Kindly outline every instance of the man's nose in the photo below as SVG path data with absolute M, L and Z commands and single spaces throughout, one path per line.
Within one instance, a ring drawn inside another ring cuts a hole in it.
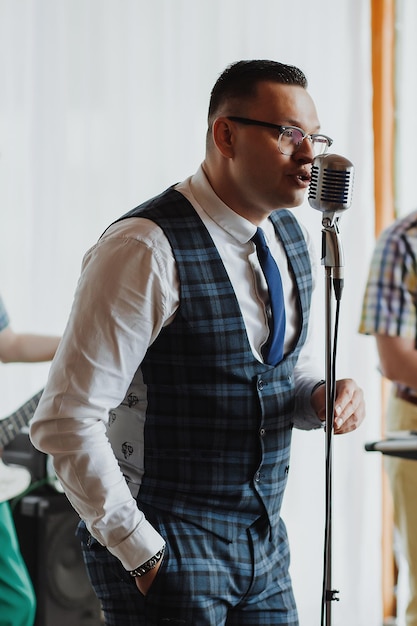
M 301 161 L 304 163 L 311 163 L 315 156 L 313 145 L 313 143 L 309 135 L 306 135 L 303 139 L 297 151 L 293 154 L 293 158 L 297 161 Z

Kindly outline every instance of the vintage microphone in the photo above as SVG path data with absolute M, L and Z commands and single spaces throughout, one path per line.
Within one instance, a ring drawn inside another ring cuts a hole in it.
M 308 199 L 311 206 L 323 213 L 322 224 L 324 228 L 322 246 L 322 265 L 333 270 L 334 279 L 342 281 L 340 285 L 334 284 L 337 297 L 339 288 L 343 288 L 343 269 L 344 261 L 338 226 L 340 214 L 350 207 L 352 198 L 354 171 L 352 163 L 344 157 L 334 154 L 323 154 L 315 157 L 312 167 Z
M 336 382 L 335 367 L 336 357 L 337 331 L 341 297 L 343 288 L 343 274 L 344 260 L 339 229 L 340 215 L 351 206 L 354 172 L 353 164 L 344 157 L 334 154 L 323 154 L 315 157 L 312 167 L 308 199 L 311 206 L 322 212 L 322 251 L 321 262 L 325 269 L 326 291 L 326 333 L 325 337 L 326 369 L 326 418 L 325 422 L 326 432 L 326 501 L 323 586 L 321 622 L 321 626 L 331 626 L 331 602 L 339 600 L 337 591 L 332 589 L 331 573 L 332 559 L 331 553 L 332 535 L 332 443 Z M 332 287 L 333 287 L 337 305 L 335 330 L 332 334 L 332 303 L 331 299 Z

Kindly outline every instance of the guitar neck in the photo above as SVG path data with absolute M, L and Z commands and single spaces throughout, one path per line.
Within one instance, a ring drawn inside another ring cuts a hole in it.
M 43 389 L 35 395 L 11 415 L 5 418 L 0 420 L 0 447 L 4 447 L 14 439 L 24 426 L 28 424 L 34 413 L 38 404 L 43 391 Z

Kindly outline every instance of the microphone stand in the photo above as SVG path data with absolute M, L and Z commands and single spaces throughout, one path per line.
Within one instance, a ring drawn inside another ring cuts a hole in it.
M 338 226 L 337 212 L 324 212 L 322 220 L 322 257 L 321 262 L 325 269 L 325 300 L 326 310 L 325 314 L 326 330 L 325 334 L 326 396 L 326 416 L 325 420 L 326 448 L 325 476 L 326 482 L 324 562 L 322 609 L 321 620 L 322 626 L 331 626 L 331 603 L 340 599 L 336 596 L 339 592 L 332 589 L 332 482 L 333 478 L 332 473 L 333 462 L 332 455 L 333 423 L 334 417 L 336 382 L 335 370 L 336 342 L 337 333 L 332 337 L 332 331 L 333 309 L 331 295 L 333 286 L 336 300 L 339 304 L 343 285 L 343 254 Z

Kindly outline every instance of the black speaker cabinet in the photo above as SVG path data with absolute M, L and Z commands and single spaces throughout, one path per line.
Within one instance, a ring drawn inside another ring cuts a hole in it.
M 5 446 L 2 456 L 3 461 L 7 464 L 15 464 L 25 467 L 30 472 L 32 483 L 37 483 L 46 479 L 47 473 L 47 455 L 35 449 L 30 440 L 27 427 L 24 427 L 11 442 Z
M 98 626 L 103 625 L 99 604 L 88 579 L 82 557 L 80 545 L 75 533 L 79 517 L 72 508 L 64 494 L 51 492 L 39 493 L 32 495 L 25 495 L 17 504 L 14 510 L 14 518 L 22 554 L 33 582 L 37 600 L 36 626 Z
M 27 468 L 31 474 L 31 487 L 25 496 L 16 499 L 13 514 L 21 551 L 33 583 L 37 600 L 37 609 L 35 626 L 102 626 L 101 612 L 98 601 L 89 582 L 83 561 L 79 541 L 75 534 L 79 518 L 63 493 L 57 489 L 58 485 L 55 476 L 48 467 L 48 457 L 34 448 L 30 441 L 27 428 L 25 428 L 4 448 L 3 459 L 5 463 L 21 465 Z

